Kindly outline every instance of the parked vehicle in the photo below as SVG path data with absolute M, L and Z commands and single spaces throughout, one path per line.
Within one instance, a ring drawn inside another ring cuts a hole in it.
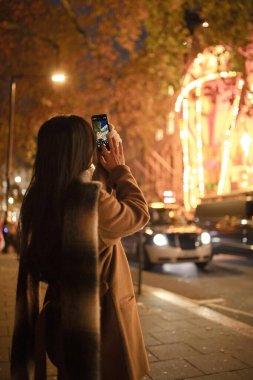
M 195 221 L 197 225 L 208 230 L 210 232 L 213 249 L 213 253 L 225 253 L 252 256 L 253 258 L 253 198 L 248 196 L 243 199 L 228 199 L 216 200 L 198 205 L 195 214 Z
M 209 233 L 191 222 L 188 222 L 180 209 L 162 204 L 162 205 L 150 207 L 150 222 L 142 232 L 141 242 L 143 250 L 143 266 L 148 269 L 156 264 L 182 262 L 194 262 L 198 268 L 203 269 L 211 259 L 212 255 L 211 242 L 211 238 Z M 122 243 L 129 259 L 137 260 L 138 246 L 140 239 L 138 233 L 122 239 Z

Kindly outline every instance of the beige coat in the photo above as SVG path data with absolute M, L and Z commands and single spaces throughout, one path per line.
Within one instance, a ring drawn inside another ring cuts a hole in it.
M 98 207 L 99 219 L 99 258 L 101 289 L 101 367 L 101 380 L 138 380 L 149 371 L 148 362 L 140 324 L 129 266 L 120 239 L 137 231 L 144 227 L 149 219 L 148 207 L 141 191 L 127 166 L 121 165 L 111 171 L 107 182 L 115 191 L 114 195 L 110 195 L 105 190 L 101 189 Z

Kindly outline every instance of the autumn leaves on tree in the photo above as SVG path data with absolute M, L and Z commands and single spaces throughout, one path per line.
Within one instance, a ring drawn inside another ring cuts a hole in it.
M 231 47 L 234 53 L 234 64 L 243 68 L 243 56 L 238 53 L 238 48 L 248 43 L 252 18 L 253 1 L 211 0 L 207 2 L 192 0 L 187 1 L 179 0 L 168 1 L 158 0 L 85 0 L 41 0 L 7 1 L 1 0 L 0 5 L 0 49 L 1 53 L 0 70 L 0 166 L 4 164 L 8 124 L 9 100 L 9 86 L 11 76 L 22 75 L 17 81 L 14 145 L 14 165 L 30 165 L 33 157 L 36 131 L 44 119 L 56 113 L 77 113 L 89 119 L 91 114 L 105 112 L 118 127 L 126 145 L 126 152 L 129 157 L 141 155 L 153 146 L 155 130 L 165 126 L 168 110 L 172 106 L 187 65 L 198 51 L 212 44 L 222 43 Z M 58 70 L 64 71 L 69 78 L 64 85 L 53 85 L 50 81 L 51 74 Z M 174 86 L 175 96 L 168 95 L 168 85 Z M 188 13 L 197 15 L 194 26 L 190 18 L 186 16 Z M 210 27 L 202 29 L 201 25 L 204 20 L 208 20 Z

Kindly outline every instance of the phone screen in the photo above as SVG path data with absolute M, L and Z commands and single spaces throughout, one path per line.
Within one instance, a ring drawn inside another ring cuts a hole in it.
M 91 117 L 92 123 L 93 128 L 96 136 L 97 146 L 98 151 L 102 152 L 102 143 L 109 151 L 109 144 L 107 138 L 107 133 L 110 131 L 109 126 L 108 119 L 106 114 L 102 114 L 98 115 L 94 115 Z

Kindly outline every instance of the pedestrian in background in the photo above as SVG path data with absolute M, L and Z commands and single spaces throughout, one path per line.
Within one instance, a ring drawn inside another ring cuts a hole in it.
M 99 156 L 94 174 L 93 165 L 97 157 L 95 136 L 89 123 L 79 116 L 55 116 L 45 122 L 39 130 L 36 156 L 32 180 L 23 201 L 20 216 L 20 261 L 17 290 L 15 324 L 12 344 L 11 363 L 12 379 L 30 379 L 33 374 L 35 361 L 35 379 L 42 379 L 44 374 L 40 358 L 41 346 L 45 343 L 49 357 L 57 367 L 59 379 L 76 380 L 82 379 L 123 380 L 138 380 L 149 370 L 146 352 L 142 335 L 129 266 L 120 239 L 141 229 L 149 220 L 148 208 L 143 195 L 125 162 L 122 143 L 116 141 L 117 133 L 108 136 L 110 151 L 103 147 L 103 155 Z M 41 281 L 49 284 L 43 310 L 39 313 L 39 289 L 38 285 Z M 97 294 L 97 274 L 99 274 L 99 305 Z

